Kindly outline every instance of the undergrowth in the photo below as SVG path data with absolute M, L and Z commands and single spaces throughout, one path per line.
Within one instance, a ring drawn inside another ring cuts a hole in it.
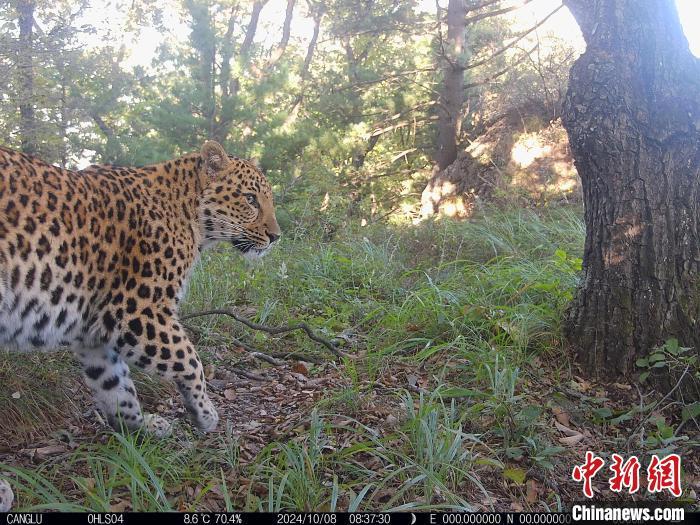
M 60 457 L 32 468 L 0 464 L 0 475 L 13 483 L 21 510 L 106 510 L 124 508 L 135 510 L 369 510 L 502 508 L 493 493 L 505 493 L 513 500 L 524 501 L 525 478 L 569 477 L 573 457 L 552 433 L 550 408 L 563 407 L 581 421 L 595 421 L 613 443 L 622 444 L 624 432 L 615 431 L 600 396 L 584 389 L 573 406 L 560 389 L 576 382 L 560 339 L 562 315 L 576 285 L 584 232 L 579 210 L 562 207 L 541 211 L 489 211 L 467 222 L 438 221 L 419 224 L 376 224 L 365 227 L 338 227 L 331 234 L 323 224 L 288 223 L 283 243 L 261 263 L 249 268 L 226 246 L 204 254 L 190 285 L 183 312 L 235 306 L 257 321 L 271 325 L 303 320 L 361 358 L 339 364 L 350 383 L 327 393 L 309 416 L 305 430 L 288 439 L 268 443 L 250 463 L 240 461 L 240 441 L 227 429 L 200 447 L 197 435 L 154 441 L 145 437 L 107 434 Z M 302 334 L 291 333 L 281 342 L 221 318 L 208 317 L 191 321 L 201 347 L 235 338 L 280 355 L 289 350 L 318 360 L 330 358 Z M 379 392 L 391 407 L 391 420 L 380 428 L 363 419 L 369 397 Z M 12 368 L 15 383 L 37 371 L 16 356 L 0 358 L 0 375 Z M 47 392 L 26 401 L 26 424 L 54 398 Z M 561 510 L 563 494 L 542 490 L 540 509 Z M 391 388 L 379 388 L 386 375 L 417 371 Z M 672 441 L 678 447 L 692 445 L 688 438 Z M 0 401 L 13 393 L 2 388 Z M 628 419 L 640 421 L 635 412 Z

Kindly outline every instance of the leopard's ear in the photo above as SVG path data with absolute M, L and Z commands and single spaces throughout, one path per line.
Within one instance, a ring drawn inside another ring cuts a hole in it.
M 210 175 L 214 175 L 226 167 L 230 161 L 228 156 L 221 145 L 215 141 L 207 141 L 202 145 L 201 154 L 204 161 L 206 172 Z

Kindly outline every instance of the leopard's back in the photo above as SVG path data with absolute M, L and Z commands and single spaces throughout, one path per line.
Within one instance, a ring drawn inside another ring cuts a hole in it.
M 95 263 L 97 257 L 111 258 L 114 251 L 104 238 L 97 240 L 93 226 L 104 212 L 101 205 L 102 191 L 76 172 L 67 171 L 13 151 L 0 150 L 0 309 L 0 344 L 14 351 L 46 351 L 78 344 L 91 345 L 89 330 L 84 329 L 100 297 L 99 272 Z
M 0 345 L 15 351 L 49 351 L 61 348 L 91 347 L 105 342 L 110 317 L 115 318 L 125 310 L 131 293 L 137 300 L 141 281 L 153 281 L 153 275 L 143 274 L 142 267 L 152 262 L 151 243 L 158 230 L 162 239 L 166 223 L 171 228 L 177 227 L 176 221 L 149 216 L 147 210 L 155 207 L 147 190 L 150 182 L 135 169 L 122 172 L 115 168 L 96 169 L 85 172 L 64 170 L 10 150 L 0 150 Z M 167 280 L 169 273 L 161 269 L 161 276 Z M 186 236 L 179 236 L 180 243 L 187 241 Z

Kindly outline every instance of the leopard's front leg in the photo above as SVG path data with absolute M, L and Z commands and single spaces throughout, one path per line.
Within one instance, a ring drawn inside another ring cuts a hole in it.
M 218 414 L 207 394 L 203 367 L 193 345 L 170 309 L 166 308 L 153 309 L 145 308 L 138 317 L 125 318 L 122 327 L 122 333 L 116 344 L 117 351 L 129 362 L 149 372 L 174 381 L 182 395 L 191 420 L 201 431 L 208 432 L 214 430 L 218 422 Z

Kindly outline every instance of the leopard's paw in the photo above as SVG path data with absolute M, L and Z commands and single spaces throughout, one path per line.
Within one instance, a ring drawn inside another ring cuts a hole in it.
M 9 512 L 12 506 L 14 499 L 14 495 L 9 483 L 3 480 L 0 480 L 0 512 Z
M 204 408 L 194 417 L 191 418 L 199 431 L 206 433 L 214 431 L 216 429 L 219 419 L 218 413 L 211 402 L 207 402 Z
M 155 414 L 144 414 L 143 423 L 143 429 L 150 434 L 151 434 L 158 438 L 167 437 L 171 432 L 172 428 L 170 423 L 164 418 Z

